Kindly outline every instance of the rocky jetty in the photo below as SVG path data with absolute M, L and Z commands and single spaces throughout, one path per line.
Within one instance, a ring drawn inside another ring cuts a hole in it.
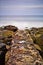
M 17 27 L 10 25 L 6 26 L 4 26 L 0 27 L 0 64 L 3 65 L 43 65 L 43 27 L 41 28 L 34 28 L 34 27 L 30 29 L 27 29 L 27 28 L 24 30 L 19 30 Z
M 17 30 L 19 31 L 15 34 L 13 39 L 12 42 L 10 54 L 11 54 L 8 61 L 7 61 L 6 65 L 43 65 L 42 59 L 39 53 L 36 49 L 32 40 L 31 37 L 27 31 L 19 30 Z

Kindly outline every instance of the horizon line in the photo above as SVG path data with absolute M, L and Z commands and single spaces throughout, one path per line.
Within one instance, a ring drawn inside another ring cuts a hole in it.
M 42 18 L 43 15 L 0 15 L 0 17 L 28 17 L 31 16 L 29 17 L 34 16 L 37 17 L 35 16 L 40 17 L 41 16 Z
M 6 6 L 0 6 L 1 9 L 4 9 L 2 8 L 7 9 L 19 9 L 23 8 L 21 9 L 26 8 L 43 8 L 43 5 L 10 5 Z

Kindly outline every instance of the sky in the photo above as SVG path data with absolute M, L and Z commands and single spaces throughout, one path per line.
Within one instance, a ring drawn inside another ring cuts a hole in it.
M 21 29 L 21 28 L 23 29 L 23 28 L 28 27 L 29 29 L 30 27 L 43 27 L 43 0 L 0 0 L 0 26 L 2 26 L 2 25 L 14 25 L 18 27 Z M 26 18 L 25 17 L 24 18 L 23 17 L 20 18 L 21 17 L 17 18 L 17 17 L 12 18 L 12 16 L 25 16 L 26 15 L 26 16 L 29 16 L 30 18 L 27 19 L 27 17 Z M 32 16 L 36 15 L 37 17 L 32 17 L 31 19 L 30 14 Z M 1 16 L 4 16 L 1 18 Z M 8 16 L 8 18 L 6 16 Z M 10 15 L 11 17 L 9 17 Z M 11 19 L 9 20 L 9 18 Z M 18 20 L 18 19 L 20 19 Z M 35 19 L 33 20 L 33 19 Z M 41 16 L 40 16 L 41 15 Z M 38 16 L 39 16 L 39 17 Z M 30 19 L 30 20 L 29 20 Z M 20 21 L 19 21 L 20 20 Z M 28 20 L 28 21 L 27 21 Z M 25 21 L 25 22 L 24 21 Z
M 8 15 L 43 15 L 43 0 L 0 0 L 0 16 L 5 15 L 3 16 Z

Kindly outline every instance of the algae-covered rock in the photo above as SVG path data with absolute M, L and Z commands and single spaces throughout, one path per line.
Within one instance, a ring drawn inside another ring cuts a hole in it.
M 32 38 L 36 48 L 40 53 L 43 58 L 43 27 L 39 28 L 35 29 L 36 28 L 32 29 L 31 30 L 30 34 Z M 33 35 L 33 33 L 34 33 L 34 34 Z

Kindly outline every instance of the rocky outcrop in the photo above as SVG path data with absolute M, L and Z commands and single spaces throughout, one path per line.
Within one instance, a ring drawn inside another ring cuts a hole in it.
M 32 40 L 28 32 L 27 31 L 19 30 L 18 31 L 15 35 L 13 41 L 12 39 L 11 51 L 10 52 L 11 56 L 9 58 L 8 63 L 7 61 L 6 65 L 43 65 L 42 59 L 39 53 L 36 49 Z
M 0 63 L 2 65 L 4 64 L 4 65 L 43 65 L 42 58 L 43 58 L 43 27 L 42 28 L 31 28 L 31 29 L 20 30 L 17 27 L 11 25 L 0 27 Z M 6 49 L 7 48 L 7 49 Z M 8 50 L 8 51 L 7 50 Z M 7 52 L 7 53 L 6 53 Z M 41 56 L 42 56 L 42 57 Z M 3 63 L 2 62 L 3 62 Z M 2 63 L 2 64 L 1 63 Z

